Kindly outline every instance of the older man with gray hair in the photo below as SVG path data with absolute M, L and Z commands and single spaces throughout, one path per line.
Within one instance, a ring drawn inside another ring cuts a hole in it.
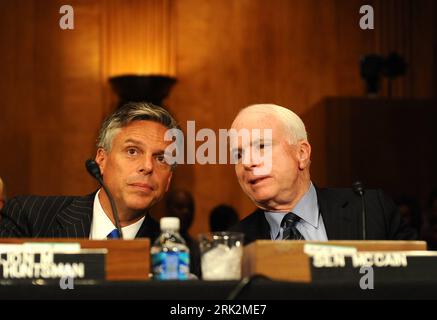
M 165 109 L 148 103 L 129 103 L 119 109 L 105 120 L 100 130 L 95 159 L 99 167 L 105 183 L 113 197 L 118 213 L 123 239 L 142 237 L 156 238 L 159 232 L 159 226 L 148 213 L 149 209 L 160 200 L 168 189 L 172 176 L 173 166 L 167 163 L 164 152 L 170 142 L 163 139 L 167 130 L 177 128 L 177 123 Z M 110 200 L 105 192 L 100 189 L 89 195 L 80 197 L 66 196 L 43 197 L 39 196 L 21 196 L 10 199 L 3 210 L 0 225 L 0 237 L 71 237 L 75 238 L 104 239 L 120 237 L 113 216 Z
M 237 224 L 232 230 L 244 233 L 246 244 L 258 239 L 285 240 L 350 240 L 363 238 L 363 225 L 362 204 L 360 196 L 350 188 L 340 189 L 331 189 L 317 188 L 310 179 L 311 146 L 308 140 L 305 126 L 301 119 L 289 109 L 274 104 L 260 104 L 249 106 L 241 110 L 231 125 L 236 132 L 261 132 L 261 134 L 251 135 L 249 139 L 241 139 L 241 135 L 234 135 L 238 138 L 231 139 L 231 152 L 236 157 L 235 171 L 241 187 L 258 209 Z M 366 231 L 366 239 L 373 240 L 382 239 L 415 239 L 417 235 L 402 222 L 394 204 L 381 190 L 366 190 L 365 197 L 366 215 L 365 219 Z M 253 157 L 258 152 L 261 156 Z

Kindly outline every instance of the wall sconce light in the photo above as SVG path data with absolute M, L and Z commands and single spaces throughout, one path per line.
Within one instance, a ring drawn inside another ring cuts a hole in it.
M 114 92 L 119 96 L 118 108 L 128 102 L 139 102 L 143 101 L 152 103 L 159 106 L 162 106 L 163 101 L 169 94 L 171 89 L 176 82 L 176 79 L 172 77 L 159 75 L 121 75 L 108 78 Z

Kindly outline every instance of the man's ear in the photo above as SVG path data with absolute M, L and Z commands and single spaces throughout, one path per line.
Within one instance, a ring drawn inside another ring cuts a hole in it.
M 303 170 L 303 169 L 307 168 L 310 164 L 311 150 L 311 146 L 308 141 L 300 141 L 298 144 L 298 157 L 299 169 Z
M 107 155 L 106 151 L 102 148 L 98 148 L 95 159 L 96 163 L 98 164 L 102 175 L 104 174 L 105 167 L 106 165 Z

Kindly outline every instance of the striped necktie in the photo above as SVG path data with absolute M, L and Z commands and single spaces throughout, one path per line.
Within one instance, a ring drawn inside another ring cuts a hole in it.
M 296 224 L 301 220 L 298 216 L 293 213 L 287 213 L 283 218 L 281 222 L 281 226 L 283 229 L 283 235 L 282 240 L 306 240 L 303 236 L 298 230 L 296 226 Z

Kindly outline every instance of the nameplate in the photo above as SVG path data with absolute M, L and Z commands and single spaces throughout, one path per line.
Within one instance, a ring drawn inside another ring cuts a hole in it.
M 82 249 L 76 244 L 68 244 L 65 246 L 50 244 L 36 244 L 10 245 L 2 244 L 0 247 L 0 279 L 5 280 L 12 280 L 41 279 L 45 280 L 67 278 L 71 278 L 83 280 L 96 280 L 105 279 L 106 274 L 105 265 L 107 249 Z
M 359 282 L 363 275 L 371 273 L 376 281 L 393 282 L 424 281 L 437 280 L 437 252 L 419 251 L 397 251 L 391 252 L 385 251 L 375 252 L 357 252 L 353 253 L 335 252 L 326 253 L 328 252 L 316 253 L 310 257 L 311 275 L 312 281 Z

